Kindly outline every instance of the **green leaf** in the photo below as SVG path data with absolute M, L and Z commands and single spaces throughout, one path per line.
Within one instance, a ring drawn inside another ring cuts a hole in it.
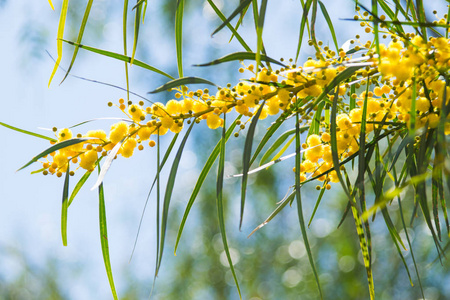
M 87 5 L 85 11 L 80 28 L 77 39 L 76 43 L 80 44 L 81 43 L 85 28 L 87 22 L 89 17 L 90 12 L 93 2 L 93 0 L 89 0 Z M 70 72 L 76 59 L 79 48 L 80 47 L 76 46 L 75 47 L 73 54 L 72 59 L 68 68 L 65 75 L 60 84 L 66 79 Z
M 139 34 L 141 17 L 142 11 L 142 6 L 143 2 L 138 0 L 137 3 L 137 5 L 132 9 L 135 9 L 135 13 L 134 32 L 134 37 L 132 54 L 130 62 L 130 66 L 131 65 L 133 64 L 136 51 L 137 47 Z
M 184 10 L 184 0 L 177 0 L 177 6 L 175 20 L 175 36 L 176 44 L 177 62 L 179 77 L 184 77 L 183 73 L 182 54 L 182 47 L 183 35 L 182 26 Z
M 100 236 L 102 252 L 105 268 L 110 286 L 113 297 L 116 300 L 118 300 L 118 298 L 115 287 L 113 277 L 111 265 L 110 261 L 109 248 L 108 236 L 107 231 L 107 227 L 106 212 L 104 195 L 103 184 L 98 187 L 99 193 L 99 218 Z M 98 164 L 98 173 L 100 173 L 100 167 Z
M 256 53 L 248 52 L 236 52 L 224 56 L 220 58 L 207 63 L 194 65 L 199 67 L 208 66 L 219 64 L 226 62 L 234 61 L 251 60 L 256 60 Z M 260 60 L 262 61 L 274 63 L 281 66 L 285 67 L 287 66 L 278 61 L 263 54 L 260 55 Z
M 149 92 L 151 94 L 157 93 L 173 88 L 184 85 L 191 84 L 205 84 L 217 86 L 213 83 L 212 82 L 202 78 L 196 77 L 184 77 L 182 78 L 175 79 L 171 81 L 170 81 L 154 90 Z
M 48 87 L 50 87 L 50 85 L 55 74 L 60 64 L 62 57 L 62 51 L 63 49 L 62 42 L 64 31 L 66 19 L 68 8 L 69 0 L 63 0 L 60 16 L 57 35 L 57 50 L 58 56 L 57 58 L 49 80 Z
M 163 253 L 165 241 L 165 236 L 167 228 L 168 214 L 170 202 L 174 186 L 178 168 L 184 148 L 188 137 L 196 121 L 193 121 L 190 126 L 183 139 L 181 143 L 174 159 L 170 173 L 168 179 L 165 193 L 163 207 L 161 225 L 161 235 L 160 246 L 158 254 L 159 255 L 156 269 L 155 276 L 158 274 L 161 264 Z
M 19 171 L 25 168 L 35 162 L 39 159 L 51 153 L 60 149 L 84 142 L 84 141 L 89 140 L 95 139 L 96 138 L 88 137 L 76 138 L 63 141 L 52 146 L 48 148 L 36 156 L 32 158 L 29 162 L 17 170 L 18 171 Z
M 309 10 L 311 6 L 313 0 L 307 0 L 307 2 L 303 5 L 303 12 L 301 21 L 300 26 L 300 31 L 299 36 L 297 49 L 295 61 L 297 61 L 300 53 L 300 51 L 302 44 L 305 26 L 307 25 L 308 17 Z
M 255 232 L 263 227 L 275 217 L 285 206 L 293 200 L 295 196 L 295 192 L 292 192 L 291 194 L 284 199 L 280 201 L 280 203 L 275 210 L 271 213 L 267 219 L 253 230 L 248 236 L 248 238 L 255 233 Z
M 62 41 L 74 46 L 78 46 L 78 47 L 98 54 L 116 59 L 122 61 L 130 63 L 131 61 L 131 57 L 117 53 L 95 48 L 80 44 L 69 41 L 63 39 Z M 171 79 L 175 78 L 166 73 L 158 69 L 140 61 L 134 58 L 133 63 L 135 65 L 151 71 L 167 77 Z
M 174 253 L 176 253 L 178 246 L 187 218 L 195 200 L 207 176 L 218 156 L 220 151 L 221 141 L 219 141 L 214 148 L 202 169 L 201 173 L 198 177 L 197 181 L 189 200 L 180 224 L 176 240 Z M 227 142 L 236 126 L 236 121 L 240 119 L 241 115 L 236 118 L 236 119 L 228 129 L 225 135 L 225 139 Z
M 93 172 L 87 171 L 85 173 L 80 179 L 72 191 L 72 192 L 68 201 L 68 205 L 70 206 L 72 202 L 78 193 L 79 191 L 85 183 L 92 173 Z
M 238 25 L 236 27 L 236 29 L 228 23 L 226 25 L 230 30 L 233 34 L 232 38 L 234 35 L 247 52 L 252 52 L 251 48 L 246 44 L 245 40 L 241 37 L 237 31 L 237 30 L 239 23 L 238 21 Z M 207 0 L 215 12 L 224 23 L 226 20 L 226 18 L 216 5 L 214 3 L 212 0 Z M 245 12 L 248 7 L 247 8 L 243 8 Z M 241 16 L 241 17 L 239 21 L 241 21 L 242 15 Z M 231 43 L 231 39 L 232 39 L 231 37 L 230 41 Z
M 247 181 L 248 173 L 250 166 L 250 161 L 253 142 L 254 135 L 257 122 L 264 106 L 266 99 L 260 106 L 257 112 L 253 117 L 247 133 L 247 136 L 245 142 L 243 154 L 243 171 L 241 191 L 241 204 L 240 217 L 239 228 L 241 228 L 243 219 L 244 208 L 246 195 Z
M 281 134 L 276 140 L 263 155 L 260 162 L 260 166 L 268 162 L 271 155 L 287 140 L 287 138 L 294 134 L 295 134 L 295 129 L 291 129 Z
M 333 24 L 327 11 L 325 6 L 322 1 L 319 0 L 318 2 L 323 15 L 326 21 L 331 34 L 333 39 L 334 44 L 336 49 L 336 53 L 340 52 L 339 51 L 339 48 L 337 40 L 336 35 Z
M 226 20 L 226 21 L 221 24 L 212 34 L 212 36 L 218 32 L 228 24 L 235 16 L 239 14 L 247 8 L 252 0 L 245 0 L 241 2 L 240 3 L 240 4 L 234 11 Z
M 299 114 L 297 112 L 296 117 L 296 131 L 295 135 L 296 145 L 296 154 L 295 165 L 296 169 L 295 174 L 295 193 L 297 205 L 297 211 L 302 235 L 306 251 L 307 251 L 308 257 L 315 279 L 319 292 L 321 300 L 323 298 L 319 278 L 316 269 L 314 261 L 306 232 L 306 228 L 303 215 L 302 206 L 301 194 L 300 189 L 301 188 L 300 181 L 301 157 L 300 153 L 301 149 L 300 134 L 299 118 Z
M 222 137 L 220 141 L 220 152 L 218 170 L 216 189 L 216 195 L 218 216 L 219 226 L 221 234 L 222 240 L 229 265 L 231 271 L 239 294 L 240 299 L 242 299 L 239 284 L 234 268 L 230 253 L 226 235 L 225 223 L 223 201 L 223 179 L 224 175 L 225 155 L 226 133 L 225 127 L 226 125 L 226 114 L 224 114 L 224 120 L 222 132 Z
M 69 179 L 70 177 L 69 172 L 69 168 L 68 166 L 66 173 L 63 190 L 62 202 L 61 223 L 61 229 L 62 241 L 64 246 L 67 246 L 67 222 L 68 202 Z
M 47 140 L 54 142 L 58 141 L 57 140 L 53 138 L 42 135 L 32 132 L 25 130 L 9 125 L 2 122 L 0 122 L 0 125 L 13 130 L 29 135 Z
M 258 21 L 256 29 L 257 39 L 257 48 L 255 60 L 256 62 L 256 66 L 259 66 L 261 61 L 261 53 L 263 49 L 263 41 L 262 36 L 264 24 L 266 8 L 267 6 L 267 0 L 262 0 L 260 8 L 260 12 L 259 14 Z M 256 70 L 256 76 L 258 72 L 258 67 Z

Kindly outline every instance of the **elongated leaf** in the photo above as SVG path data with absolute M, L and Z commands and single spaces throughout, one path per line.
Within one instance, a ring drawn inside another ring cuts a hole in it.
M 247 181 L 248 173 L 250 166 L 250 161 L 253 141 L 256 125 L 259 119 L 259 117 L 265 104 L 265 100 L 264 100 L 254 117 L 253 117 L 250 125 L 248 131 L 244 147 L 243 156 L 243 171 L 241 191 L 241 204 L 240 217 L 239 228 L 241 228 L 243 219 L 244 208 L 246 195 Z
M 263 41 L 262 37 L 264 24 L 266 10 L 267 4 L 267 0 L 262 0 L 261 2 L 259 15 L 258 17 L 258 21 L 256 29 L 257 39 L 257 48 L 256 55 L 255 59 L 257 67 L 260 65 L 261 59 L 261 53 L 263 49 Z M 257 76 L 258 68 L 256 70 L 256 74 Z
M 142 2 L 138 0 L 137 2 L 138 4 L 134 7 L 135 11 L 135 15 L 134 32 L 134 37 L 132 54 L 130 62 L 130 66 L 131 65 L 133 64 L 136 51 L 137 47 L 139 34 L 141 18 L 142 10 Z
M 124 0 L 123 12 L 122 21 L 122 31 L 124 55 L 127 56 L 127 27 L 128 21 L 127 23 L 128 11 L 128 0 Z M 124 63 L 125 69 L 125 73 L 127 88 L 127 100 L 129 100 L 129 96 L 130 92 L 129 91 L 130 87 L 129 84 L 129 80 L 128 63 L 126 62 Z
M 54 8 L 53 4 L 51 0 L 48 0 L 48 1 L 50 5 L 52 10 L 54 10 Z
M 300 30 L 297 48 L 296 56 L 295 61 L 297 61 L 300 53 L 300 51 L 302 44 L 305 26 L 307 25 L 308 19 L 307 20 L 308 16 L 309 10 L 313 1 L 314 0 L 307 0 L 305 4 L 303 6 L 303 12 L 301 21 L 300 26 Z
M 69 173 L 69 168 L 68 166 L 66 173 L 63 190 L 62 202 L 61 223 L 61 229 L 62 241 L 64 246 L 67 246 L 67 222 L 68 202 L 69 181 L 70 176 Z
M 297 210 L 301 231 L 306 251 L 307 251 L 308 257 L 315 279 L 319 292 L 321 300 L 323 298 L 319 278 L 316 269 L 314 261 L 306 232 L 306 228 L 303 215 L 301 195 L 300 188 L 301 188 L 300 181 L 301 158 L 300 153 L 301 146 L 300 137 L 299 115 L 297 112 L 296 117 L 296 132 L 295 136 L 296 144 L 296 156 L 295 165 L 296 169 L 295 174 L 295 193 L 297 205 Z
M 165 237 L 167 226 L 169 207 L 174 186 L 178 168 L 184 148 L 188 137 L 196 121 L 193 121 L 190 126 L 185 135 L 181 143 L 174 159 L 170 173 L 168 179 L 165 193 L 163 207 L 161 225 L 161 235 L 158 261 L 156 269 L 155 276 L 158 274 L 161 264 L 165 242 Z
M 323 15 L 328 25 L 328 27 L 332 36 L 334 44 L 336 49 L 336 53 L 338 53 L 339 48 L 337 40 L 336 35 L 333 24 L 329 15 L 326 9 L 326 7 L 323 3 L 323 2 L 319 0 L 318 2 Z
M 91 189 L 91 191 L 99 187 L 102 183 L 107 172 L 121 147 L 124 140 L 123 140 L 119 142 L 118 142 L 110 152 L 106 158 L 105 162 L 102 166 L 101 171 L 96 182 Z
M 246 44 L 245 40 L 241 37 L 237 31 L 237 30 L 239 23 L 236 25 L 236 29 L 228 23 L 226 25 L 230 30 L 233 34 L 230 40 L 230 43 L 234 35 L 240 43 L 244 48 L 246 51 L 251 52 L 252 52 L 251 48 Z M 224 23 L 226 20 L 226 18 L 216 5 L 214 3 L 212 0 L 207 0 L 215 12 Z M 244 12 L 247 8 L 249 7 L 245 8 L 244 7 Z M 241 21 L 242 15 L 241 16 L 241 17 L 239 21 Z
M 90 12 L 93 2 L 93 0 L 89 0 L 87 5 L 85 11 L 80 28 L 77 39 L 76 43 L 80 44 L 81 43 L 85 28 L 87 22 L 89 17 Z M 60 84 L 64 81 L 69 74 L 76 59 L 79 48 L 80 47 L 76 46 L 75 47 L 71 62 L 67 70 L 65 75 Z
M 117 53 L 112 52 L 87 46 L 62 39 L 62 41 L 63 41 L 74 46 L 78 46 L 78 47 L 98 54 L 116 59 L 122 61 L 127 62 L 131 62 L 131 57 Z M 175 79 L 171 76 L 170 75 L 158 69 L 140 61 L 134 58 L 133 63 L 135 65 L 154 72 L 167 77 L 171 79 Z
M 263 155 L 260 162 L 260 166 L 263 165 L 268 162 L 270 156 L 287 140 L 287 138 L 294 134 L 295 134 L 295 129 L 291 129 L 281 134 L 276 140 Z
M 36 156 L 32 158 L 29 162 L 17 170 L 18 171 L 19 171 L 25 168 L 35 162 L 39 159 L 53 152 L 63 148 L 71 146 L 76 144 L 81 143 L 87 140 L 91 140 L 95 138 L 89 137 L 85 138 L 81 137 L 83 138 L 76 138 L 63 141 L 52 146 L 48 148 Z
M 99 218 L 100 236 L 102 252 L 105 268 L 110 286 L 113 297 L 116 300 L 118 300 L 118 298 L 115 287 L 113 277 L 111 265 L 110 261 L 109 248 L 109 244 L 107 230 L 107 224 L 105 202 L 103 184 L 98 187 L 99 193 Z M 98 164 L 98 172 L 100 175 L 100 167 Z
M 248 238 L 255 233 L 255 232 L 263 227 L 275 217 L 285 206 L 293 200 L 295 196 L 295 192 L 292 192 L 291 194 L 281 201 L 281 202 L 277 207 L 269 216 L 266 220 L 254 229 L 248 236 Z
M 85 173 L 80 179 L 72 191 L 72 192 L 68 201 L 68 205 L 70 206 L 72 202 L 78 193 L 79 191 L 85 183 L 92 173 L 93 172 L 87 171 Z
M 142 223 L 146 210 L 149 199 L 155 185 L 156 183 L 157 189 L 157 212 L 156 210 L 157 218 L 157 249 L 157 255 L 158 257 L 159 241 L 159 215 L 160 183 L 159 185 L 160 179 L 160 174 L 168 158 L 169 157 L 179 135 L 177 132 L 174 136 L 166 151 L 164 156 L 162 160 L 160 160 L 160 145 L 159 140 L 160 136 L 157 133 L 157 140 L 156 144 L 157 148 L 157 171 L 154 179 L 148 193 L 141 216 L 133 248 L 132 253 L 130 257 L 130 262 L 136 247 Z M 158 259 L 155 260 L 158 262 Z
M 182 219 L 178 232 L 174 249 L 175 256 L 177 250 L 180 239 L 188 216 L 194 202 L 207 176 L 218 156 L 220 152 L 221 141 L 219 141 L 214 148 L 202 169 L 201 173 L 198 177 L 197 181 L 189 200 Z M 242 117 L 238 116 L 236 119 L 228 129 L 225 135 L 225 140 L 227 142 L 236 126 L 236 121 Z
M 9 125 L 2 122 L 0 122 L 0 125 L 13 130 L 29 135 L 47 140 L 54 142 L 56 142 L 56 139 L 42 135 L 32 132 L 25 130 Z
M 183 73 L 182 52 L 183 31 L 182 27 L 184 10 L 184 4 L 185 0 L 177 0 L 177 6 L 175 20 L 175 39 L 176 43 L 177 63 L 179 76 L 180 78 L 184 77 Z
M 237 15 L 244 11 L 244 9 L 246 9 L 252 1 L 253 0 L 243 0 L 245 1 L 241 1 L 240 4 L 234 11 L 226 20 L 226 21 L 221 24 L 212 34 L 212 36 L 218 32 L 223 28 Z
M 220 58 L 207 63 L 194 65 L 199 67 L 208 66 L 219 64 L 232 61 L 251 60 L 257 61 L 256 60 L 256 53 L 248 52 L 236 52 L 224 56 Z M 281 66 L 285 67 L 287 66 L 278 61 L 263 54 L 260 54 L 260 60 L 262 61 L 274 63 Z
M 49 87 L 62 59 L 62 42 L 64 31 L 66 19 L 68 8 L 69 0 L 63 0 L 60 16 L 57 35 L 57 50 L 58 56 L 56 60 L 55 65 L 52 72 L 49 80 L 48 87 Z
M 176 87 L 189 84 L 205 84 L 217 86 L 213 83 L 212 82 L 202 78 L 196 77 L 185 77 L 176 79 L 170 81 L 154 90 L 149 92 L 151 94 L 157 93 Z
M 226 235 L 226 231 L 224 214 L 223 199 L 223 179 L 224 175 L 225 155 L 226 133 L 226 114 L 224 114 L 224 120 L 222 132 L 222 137 L 220 141 L 220 154 L 219 159 L 217 180 L 216 187 L 216 196 L 218 216 L 219 226 L 221 234 L 224 250 L 226 254 L 230 269 L 232 273 L 239 295 L 240 299 L 242 299 L 239 284 L 234 268 L 230 253 Z

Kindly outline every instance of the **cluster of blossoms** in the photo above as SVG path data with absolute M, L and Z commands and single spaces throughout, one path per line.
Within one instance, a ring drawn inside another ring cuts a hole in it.
M 247 121 L 238 121 L 239 131 L 245 129 L 245 124 L 260 110 L 259 118 L 280 114 L 285 118 L 298 113 L 302 116 L 300 122 L 310 123 L 317 106 L 313 100 L 322 95 L 328 104 L 337 100 L 339 112 L 336 118 L 338 159 L 342 160 L 358 152 L 360 139 L 362 118 L 365 106 L 366 122 L 366 139 L 375 130 L 389 129 L 394 123 L 401 128 L 411 127 L 411 116 L 415 116 L 415 128 L 427 126 L 431 129 L 440 124 L 442 107 L 450 100 L 450 90 L 445 81 L 450 65 L 450 43 L 448 38 L 431 38 L 426 42 L 418 35 L 408 34 L 403 37 L 393 37 L 389 45 L 379 44 L 378 49 L 369 42 L 361 46 L 366 49 L 360 58 L 351 57 L 340 48 L 338 55 L 327 47 L 323 48 L 318 59 L 308 59 L 301 68 L 293 64 L 275 71 L 264 68 L 255 70 L 253 65 L 245 66 L 239 70 L 242 74 L 246 69 L 255 75 L 237 84 L 219 89 L 215 95 L 209 94 L 209 89 L 190 91 L 184 87 L 176 89 L 175 98 L 164 104 L 158 102 L 146 107 L 143 101 L 136 104 L 120 99 L 118 104 L 108 103 L 109 106 L 117 106 L 127 116 L 127 120 L 112 125 L 109 134 L 101 130 L 91 131 L 75 137 L 93 138 L 54 152 L 43 163 L 43 173 L 60 175 L 67 171 L 70 163 L 89 171 L 93 170 L 100 156 L 106 156 L 117 144 L 122 143 L 117 154 L 127 158 L 133 155 L 135 148 L 143 151 L 146 140 L 151 148 L 156 144 L 151 135 L 164 135 L 169 131 L 176 133 L 181 131 L 185 123 L 205 121 L 209 128 L 216 129 L 223 125 L 223 115 L 232 111 L 247 117 Z M 333 168 L 331 149 L 330 120 L 321 116 L 319 133 L 310 135 L 302 146 L 305 150 L 300 171 L 301 182 L 313 178 L 326 183 L 325 187 L 330 188 L 329 182 L 338 182 L 338 177 Z M 347 81 L 336 86 L 331 90 L 327 88 L 336 77 L 350 66 L 358 66 L 362 66 Z M 73 138 L 73 133 L 68 129 L 62 129 L 57 134 L 57 143 Z M 450 134 L 450 124 L 444 115 L 445 134 Z M 371 90 L 356 94 L 357 90 L 368 84 Z M 353 93 L 349 88 L 354 84 Z M 358 45 L 354 50 L 362 49 Z M 410 108 L 415 108 L 414 114 Z

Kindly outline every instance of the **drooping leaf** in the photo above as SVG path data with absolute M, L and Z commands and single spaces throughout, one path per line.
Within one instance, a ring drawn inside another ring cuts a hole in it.
M 69 180 L 70 176 L 69 173 L 69 167 L 67 167 L 64 184 L 63 191 L 62 202 L 61 223 L 61 231 L 63 246 L 67 246 L 67 221 L 68 205 L 69 207 L 68 200 Z
M 175 39 L 176 43 L 177 63 L 179 76 L 180 78 L 184 77 L 183 73 L 182 52 L 183 31 L 182 27 L 184 11 L 184 4 L 185 0 L 177 0 L 177 4 L 175 20 Z
M 315 279 L 318 288 L 319 294 L 321 299 L 323 299 L 319 277 L 315 265 L 306 231 L 306 228 L 303 215 L 301 195 L 300 189 L 301 187 L 300 182 L 301 158 L 300 151 L 301 147 L 300 136 L 299 115 L 297 112 L 296 117 L 296 128 L 295 138 L 296 142 L 295 144 L 296 148 L 295 171 L 295 196 L 297 204 L 297 211 L 303 240 L 308 257 Z
M 87 140 L 91 140 L 96 138 L 88 137 L 84 137 L 80 138 L 75 138 L 63 141 L 52 146 L 48 148 L 34 157 L 26 164 L 17 170 L 18 171 L 19 171 L 25 168 L 35 162 L 39 159 L 53 152 L 63 148 L 71 146 L 76 144 L 81 143 Z
M 181 78 L 175 79 L 171 81 L 170 81 L 154 90 L 149 92 L 151 94 L 157 93 L 168 90 L 169 89 L 184 85 L 191 84 L 206 84 L 216 86 L 218 86 L 212 82 L 202 78 L 196 77 L 183 77 Z
M 174 159 L 170 173 L 168 179 L 164 198 L 162 215 L 161 226 L 160 245 L 158 253 L 158 260 L 155 275 L 156 277 L 160 269 L 165 242 L 165 238 L 167 227 L 168 215 L 170 203 L 174 186 L 178 168 L 184 148 L 184 147 L 195 122 L 194 120 L 190 126 L 185 135 L 181 143 Z
M 89 17 L 90 12 L 93 2 L 93 0 L 89 0 L 86 7 L 85 11 L 80 28 L 77 39 L 76 43 L 79 44 L 81 43 L 85 28 L 87 22 Z M 73 54 L 72 59 L 68 68 L 65 75 L 60 84 L 66 79 L 70 72 L 72 68 L 78 53 L 79 47 L 80 46 L 75 46 L 75 48 Z
M 25 130 L 9 125 L 2 122 L 0 122 L 0 125 L 13 130 L 29 135 L 47 140 L 54 142 L 56 142 L 56 139 L 42 135 L 29 131 Z
M 87 46 L 62 39 L 62 41 L 63 41 L 74 46 L 78 46 L 78 47 L 98 54 L 116 59 L 122 61 L 127 62 L 131 62 L 131 57 L 117 53 L 112 52 Z M 135 65 L 151 71 L 167 77 L 171 79 L 175 78 L 166 73 L 158 69 L 140 61 L 134 58 L 133 63 Z
M 218 32 L 228 24 L 235 16 L 239 14 L 247 7 L 248 7 L 252 0 L 243 0 L 245 1 L 241 1 L 240 4 L 226 20 L 226 21 L 221 24 L 212 34 L 212 36 Z
M 220 58 L 207 63 L 194 65 L 199 67 L 208 66 L 219 64 L 226 62 L 235 61 L 248 60 L 252 60 L 256 61 L 256 53 L 248 52 L 236 52 L 224 56 Z M 274 63 L 281 66 L 285 67 L 287 66 L 278 61 L 263 54 L 260 54 L 260 60 L 262 61 Z
M 52 72 L 49 80 L 48 87 L 49 87 L 62 59 L 62 42 L 64 31 L 66 19 L 68 8 L 69 0 L 63 0 L 60 16 L 57 35 L 57 50 L 58 56 L 56 60 L 55 65 Z
M 103 185 L 102 182 L 98 188 L 99 192 L 99 218 L 100 236 L 102 252 L 105 268 L 110 286 L 111 290 L 114 300 L 118 300 L 118 298 L 114 283 L 111 265 L 110 261 L 109 248 L 109 243 L 108 239 L 107 226 L 106 211 L 104 193 Z M 100 167 L 98 164 L 98 172 L 100 175 Z
M 221 139 L 216 145 L 210 155 L 202 169 L 201 173 L 198 177 L 196 184 L 190 197 L 180 224 L 177 236 L 175 245 L 174 250 L 175 256 L 177 250 L 180 239 L 188 216 L 194 202 L 207 176 L 218 156 L 220 152 Z M 236 121 L 242 117 L 238 116 L 236 119 L 228 129 L 225 135 L 225 140 L 227 142 L 236 126 Z
M 216 197 L 218 216 L 219 226 L 221 234 L 224 250 L 226 254 L 230 269 L 238 291 L 240 299 L 242 299 L 239 284 L 233 264 L 230 253 L 226 235 L 225 220 L 224 216 L 223 197 L 223 181 L 224 177 L 225 155 L 226 133 L 226 114 L 224 114 L 224 119 L 222 131 L 222 137 L 220 141 L 220 152 L 219 159 L 217 180 L 216 187 Z

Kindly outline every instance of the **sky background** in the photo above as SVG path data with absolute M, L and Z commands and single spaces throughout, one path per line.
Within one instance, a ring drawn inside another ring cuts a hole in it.
M 15 171 L 50 145 L 45 141 L 0 127 L 1 146 L 0 151 L 0 269 L 3 280 L 13 280 L 21 270 L 20 259 L 10 259 L 19 253 L 38 269 L 50 260 L 55 261 L 59 272 L 73 283 L 64 286 L 71 299 L 108 299 L 110 291 L 104 269 L 98 230 L 98 202 L 97 193 L 88 189 L 95 183 L 95 175 L 91 177 L 70 208 L 68 220 L 68 247 L 62 247 L 60 228 L 61 201 L 63 180 L 54 176 L 30 175 L 31 171 L 39 169 L 39 165 L 33 165 L 19 172 Z M 110 101 L 117 103 L 119 98 L 126 97 L 125 92 L 111 87 L 71 77 L 59 86 L 64 73 L 59 69 L 49 89 L 47 85 L 54 64 L 51 57 L 56 58 L 56 32 L 61 1 L 53 1 L 57 11 L 52 11 L 46 1 L 19 1 L 0 1 L 0 56 L 0 88 L 1 98 L 0 121 L 17 127 L 51 136 L 52 132 L 45 129 L 54 127 L 63 128 L 91 119 L 105 117 L 122 117 L 118 109 L 108 108 L 106 104 Z M 154 268 L 154 209 L 149 206 L 133 260 L 128 263 L 148 189 L 155 173 L 155 150 L 146 149 L 130 158 L 115 161 L 105 180 L 105 188 L 111 260 L 117 288 L 122 292 L 128 275 L 138 281 L 151 280 Z M 185 33 L 184 50 L 185 75 L 203 77 L 223 85 L 229 82 L 236 84 L 242 75 L 236 72 L 238 64 L 221 65 L 208 69 L 191 67 L 196 63 L 203 63 L 233 52 L 242 50 L 236 42 L 228 44 L 229 34 L 226 29 L 211 38 L 210 34 L 220 22 L 205 8 L 187 13 L 183 24 Z M 149 1 L 146 20 L 141 32 L 137 58 L 176 76 L 174 33 L 166 16 L 160 12 L 163 8 L 161 1 Z M 295 56 L 301 8 L 298 0 L 270 1 L 264 31 L 264 40 L 268 55 L 276 59 Z M 82 42 L 88 45 L 117 52 L 122 52 L 121 21 L 122 2 L 97 0 L 92 7 L 90 28 L 95 28 L 94 32 L 86 35 Z M 115 85 L 125 87 L 123 63 L 81 50 L 71 74 Z M 177 183 L 179 191 L 171 205 L 184 207 L 187 200 L 182 196 L 192 187 L 205 159 L 203 153 L 208 154 L 210 150 L 199 149 L 194 142 L 188 144 L 184 154 Z M 342 1 L 324 1 L 335 24 L 340 46 L 359 32 L 359 24 L 341 20 L 353 16 L 351 0 L 347 5 L 335 4 Z M 131 90 L 142 95 L 164 83 L 165 78 L 133 66 L 131 70 Z M 163 271 L 177 263 L 172 254 L 174 234 L 169 232 L 168 246 L 163 263 Z M 80 16 L 70 14 L 65 37 L 74 40 Z M 252 49 L 255 44 L 251 20 L 247 19 L 241 30 Z M 98 121 L 81 127 L 82 133 L 95 128 L 108 129 L 112 121 Z M 320 236 L 320 229 L 329 227 L 329 220 L 322 218 L 311 230 Z M 73 49 L 65 44 L 62 66 L 66 69 Z M 257 225 L 257 221 L 246 225 L 241 235 L 243 239 Z M 164 102 L 170 99 L 170 94 L 150 96 L 152 101 Z M 319 33 L 327 32 L 328 28 L 322 19 L 316 26 Z M 299 62 L 313 54 L 311 49 L 304 47 Z M 286 184 L 279 192 L 280 200 L 284 195 Z M 171 139 L 164 136 L 162 143 L 166 145 Z M 230 172 L 238 171 L 229 162 Z M 235 183 L 229 180 L 228 185 L 231 190 Z M 228 15 L 232 9 L 228 6 L 224 10 Z M 190 238 L 185 237 L 184 244 L 190 244 Z M 203 132 L 214 138 L 204 127 Z M 237 232 L 237 226 L 228 229 Z M 195 221 L 187 226 L 194 228 Z

